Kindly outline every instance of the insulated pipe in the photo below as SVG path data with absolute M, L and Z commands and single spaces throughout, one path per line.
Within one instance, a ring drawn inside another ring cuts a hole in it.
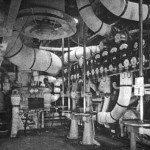
M 34 70 L 43 71 L 47 72 L 52 75 L 57 75 L 59 72 L 62 66 L 62 63 L 60 58 L 56 55 L 52 53 L 47 51 L 34 48 L 31 48 L 26 46 L 21 42 L 20 38 L 13 36 L 9 38 L 9 44 L 7 50 L 5 54 L 5 57 L 11 62 L 17 66 L 18 66 L 24 69 L 30 69 Z
M 62 79 L 60 78 L 57 79 L 51 76 L 39 76 L 39 81 L 43 81 L 45 77 L 47 77 L 49 82 L 55 83 L 54 84 L 54 94 L 49 93 L 48 92 L 46 96 L 49 94 L 50 103 L 57 101 L 60 96 L 61 91 L 61 87 L 60 86 L 62 83 Z
M 71 51 L 70 52 L 70 62 L 74 62 L 79 60 L 81 57 L 82 55 L 83 57 L 84 52 L 83 47 L 77 47 L 77 48 Z M 100 52 L 99 46 L 89 46 L 87 47 L 86 48 L 86 58 L 91 58 L 89 57 L 94 56 L 94 54 L 98 53 L 99 52 Z M 68 62 L 68 53 L 67 51 L 64 55 L 64 63 L 67 64 L 68 64 L 69 60 Z
M 100 0 L 100 1 L 109 11 L 115 15 L 120 17 L 123 18 L 136 21 L 139 21 L 139 7 L 138 3 L 131 2 L 127 0 Z M 150 6 L 146 4 L 141 5 L 143 6 L 143 21 L 148 21 L 150 18 Z
M 102 111 L 100 112 L 107 112 L 110 101 L 110 96 L 104 96 L 104 102 L 102 107 Z
M 56 81 L 54 83 L 54 94 L 51 95 L 51 102 L 53 102 L 57 101 L 60 96 L 61 90 L 60 86 L 62 82 L 61 79 L 56 79 Z
M 99 112 L 97 118 L 98 120 L 97 121 L 101 124 L 113 123 L 117 121 L 122 115 L 125 111 L 130 103 L 131 94 L 132 88 L 132 74 L 129 78 L 127 74 L 128 73 L 121 73 L 120 76 L 120 91 L 119 95 L 118 100 L 115 106 L 111 112 Z
M 92 83 L 90 79 L 86 84 L 85 87 L 85 91 L 86 93 L 90 93 L 90 88 L 94 90 L 95 91 L 96 91 L 96 87 L 95 84 Z M 90 96 L 88 96 L 90 95 L 86 96 L 85 103 L 86 103 L 85 108 L 87 112 L 90 112 L 91 111 L 92 101 Z
M 105 96 L 104 96 L 104 100 L 102 108 L 102 112 L 106 112 L 108 109 L 108 108 L 110 101 L 110 96 L 111 90 L 110 86 L 111 88 L 110 82 L 111 84 L 110 77 L 108 76 L 104 76 L 106 77 L 102 77 L 98 88 L 100 92 L 103 92 L 104 94 Z M 105 94 L 106 94 L 110 94 L 107 96 Z
M 62 51 L 62 47 L 50 47 L 42 46 L 42 44 L 39 48 L 44 50 L 55 51 Z M 70 51 L 74 50 L 80 47 L 78 46 L 74 47 L 70 47 L 70 48 L 69 52 Z M 64 47 L 64 52 L 68 52 L 68 47 Z M 82 48 L 82 47 L 81 46 L 81 48 Z
M 102 36 L 107 37 L 107 36 L 111 35 L 112 31 L 112 26 L 105 23 L 100 20 L 95 14 L 93 10 L 89 1 L 90 0 L 77 0 L 77 6 L 80 14 L 83 20 L 90 29 L 96 34 L 98 34 Z

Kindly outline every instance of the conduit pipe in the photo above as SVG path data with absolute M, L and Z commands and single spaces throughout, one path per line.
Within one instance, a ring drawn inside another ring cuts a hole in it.
M 128 0 L 100 0 L 100 1 L 109 11 L 115 15 L 120 17 L 123 18 L 130 20 L 139 21 L 139 7 L 138 3 L 131 2 Z M 150 6 L 146 4 L 141 5 L 143 6 L 143 21 L 148 21 L 150 18 Z
M 123 114 L 126 110 L 128 106 L 130 103 L 131 94 L 132 88 L 132 74 L 129 78 L 127 74 L 128 73 L 121 73 L 120 76 L 120 90 L 118 100 L 115 106 L 111 112 L 99 112 L 97 118 L 98 120 L 97 121 L 101 124 L 113 123 L 117 121 Z
M 83 48 L 84 47 L 77 47 L 77 48 L 71 51 L 70 52 L 70 61 L 71 63 L 77 61 L 81 58 L 82 55 L 83 57 L 83 51 L 84 53 Z M 93 55 L 100 52 L 99 46 L 89 46 L 87 47 L 86 48 L 86 57 L 87 59 L 93 56 L 95 56 Z M 67 51 L 64 55 L 64 63 L 67 64 L 68 64 L 68 53 Z
M 56 55 L 50 52 L 44 50 L 33 48 L 28 47 L 24 45 L 20 39 L 20 38 L 13 36 L 9 38 L 9 42 L 6 53 L 5 57 L 11 62 L 17 66 L 22 68 L 25 69 L 30 69 L 35 70 L 48 72 L 50 74 L 54 76 L 58 74 L 61 69 L 62 65 L 61 59 Z
M 100 20 L 95 14 L 93 10 L 89 1 L 90 0 L 77 0 L 77 6 L 80 14 L 83 20 L 90 29 L 96 34 L 98 34 L 102 36 L 107 37 L 111 35 L 112 33 L 112 28 L 113 30 L 112 26 L 105 23 Z

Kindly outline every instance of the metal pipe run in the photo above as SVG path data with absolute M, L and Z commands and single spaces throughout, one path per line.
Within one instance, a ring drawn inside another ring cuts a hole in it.
M 62 104 L 64 107 L 64 38 L 62 38 L 62 94 L 63 92 L 62 97 Z
M 83 43 L 84 41 L 83 46 L 84 46 L 83 49 L 83 60 L 84 58 L 83 67 L 83 74 L 84 88 L 84 93 L 83 102 L 84 114 L 86 110 L 86 98 L 85 100 L 86 96 L 85 98 L 86 88 L 86 43 L 85 30 L 85 23 L 83 29 L 84 30 L 83 33 L 83 41 L 84 39 Z
M 139 26 L 140 30 L 139 35 L 139 76 L 142 77 L 143 77 L 143 10 L 142 3 L 143 5 L 143 0 L 139 0 Z M 144 111 L 143 99 L 143 95 L 141 95 L 140 98 L 140 117 L 141 121 L 143 121 Z
M 70 38 L 68 38 L 68 110 L 70 110 L 70 92 L 71 94 L 70 85 L 71 75 L 71 71 L 70 58 Z

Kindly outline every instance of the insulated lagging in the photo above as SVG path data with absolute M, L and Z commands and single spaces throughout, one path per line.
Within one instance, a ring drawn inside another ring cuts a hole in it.
M 80 14 L 83 20 L 90 29 L 96 34 L 98 34 L 105 37 L 110 36 L 108 35 L 112 34 L 112 26 L 105 23 L 98 18 L 95 14 L 93 10 L 89 1 L 90 0 L 77 0 L 77 6 Z
M 130 77 L 128 77 L 127 73 L 125 74 L 121 74 L 120 77 L 120 90 L 118 100 L 115 106 L 111 112 L 99 112 L 97 116 L 97 121 L 101 124 L 113 123 L 117 121 L 123 114 L 129 105 L 130 103 L 132 87 L 132 76 Z
M 139 21 L 139 4 L 134 2 L 130 2 L 129 0 L 100 0 L 100 1 L 109 11 L 115 15 L 120 17 L 123 18 L 130 20 Z M 146 4 L 141 5 L 143 6 L 143 21 L 149 21 L 150 17 L 150 6 Z
M 56 55 L 53 53 L 43 50 L 35 48 L 28 47 L 22 43 L 21 39 L 17 36 L 19 36 L 18 33 L 14 33 L 13 36 L 8 38 L 7 41 L 9 43 L 7 49 L 5 56 L 8 60 L 17 66 L 23 69 L 30 69 L 35 70 L 48 72 L 49 74 L 54 76 L 58 74 L 62 67 L 62 62 L 60 58 Z

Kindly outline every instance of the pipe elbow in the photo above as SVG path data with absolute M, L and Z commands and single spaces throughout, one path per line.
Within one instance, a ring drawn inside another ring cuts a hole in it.
M 110 0 L 100 0 L 100 1 L 109 11 L 115 15 L 120 17 L 123 18 L 130 20 L 139 21 L 139 8 L 138 3 L 128 1 L 124 0 L 112 0 L 114 1 Z M 147 4 L 143 4 L 143 20 L 145 21 L 149 19 L 150 19 L 149 14 L 150 14 L 149 11 L 149 6 Z
M 60 96 L 60 94 L 55 94 L 51 96 L 51 102 L 54 102 L 58 100 Z
M 109 36 L 111 32 L 111 25 L 109 25 L 101 21 L 95 14 L 90 4 L 89 0 L 77 0 L 77 6 L 80 14 L 83 20 L 90 29 L 96 34 L 98 34 L 105 37 Z
M 54 102 L 58 100 L 60 96 L 61 91 L 60 86 L 62 81 L 60 80 L 62 79 L 57 79 L 54 83 L 54 93 L 51 97 L 51 101 Z

